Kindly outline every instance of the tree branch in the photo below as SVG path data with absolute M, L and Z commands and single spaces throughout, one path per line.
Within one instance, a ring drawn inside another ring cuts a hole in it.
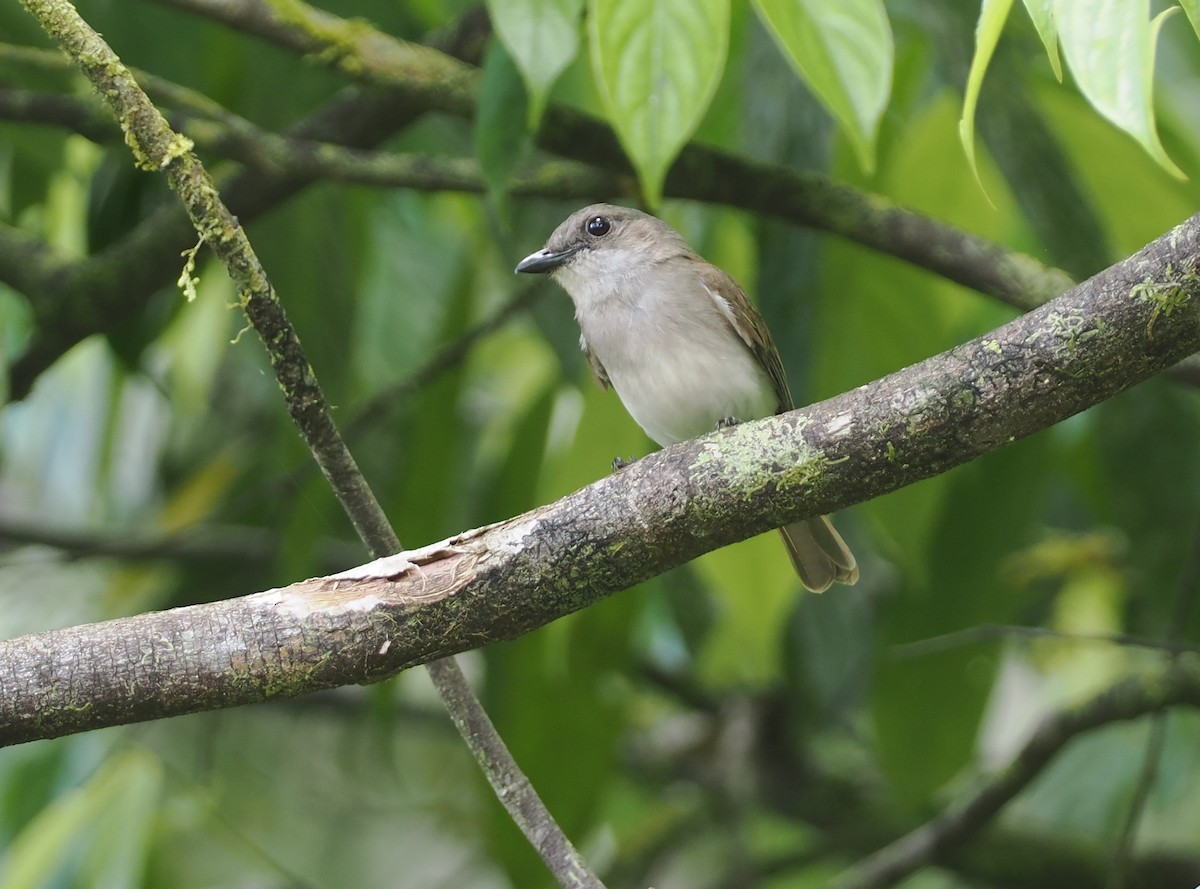
M 427 191 L 455 191 L 482 194 L 488 190 L 478 160 L 366 150 L 331 142 L 271 132 L 226 109 L 206 95 L 134 67 L 130 72 L 153 101 L 172 110 L 171 125 L 190 138 L 196 146 L 275 178 L 287 176 Z M 59 126 L 104 145 L 121 139 L 121 132 L 94 99 L 0 87 L 0 119 Z M 509 189 L 516 196 L 597 199 L 622 193 L 637 194 L 633 177 L 602 172 L 580 162 L 560 161 L 530 165 L 517 173 Z M 0 43 L 0 61 L 18 64 L 40 72 L 74 71 L 62 53 Z
M 41 546 L 58 550 L 68 559 L 107 557 L 125 560 L 158 560 L 234 567 L 265 566 L 278 555 L 279 541 L 277 535 L 265 529 L 251 526 L 199 525 L 170 534 L 138 535 L 123 531 L 119 533 L 61 530 L 0 518 L 0 548 L 4 544 Z M 361 556 L 361 547 L 342 539 L 320 541 L 317 563 L 333 571 L 351 563 Z
M 881 889 L 892 886 L 947 852 L 965 844 L 993 819 L 1002 807 L 1033 781 L 1056 754 L 1077 736 L 1105 724 L 1132 719 L 1178 705 L 1200 706 L 1200 658 L 1180 658 L 1154 676 L 1134 676 L 1113 686 L 1085 704 L 1059 712 L 1044 720 L 1011 764 L 990 779 L 972 797 L 944 811 L 939 816 L 861 862 L 833 883 L 834 889 Z
M 174 281 L 179 271 L 179 253 L 195 244 L 194 230 L 181 207 L 166 205 L 101 252 L 57 270 L 57 274 L 34 279 L 26 276 L 33 289 L 20 288 L 28 296 L 38 323 L 32 340 L 10 370 L 11 398 L 23 398 L 40 373 L 77 342 L 91 334 L 111 329 L 139 310 L 159 288 Z M 289 130 L 290 137 L 313 141 L 332 140 L 347 147 L 374 146 L 415 120 L 426 109 L 415 105 L 408 94 L 397 90 L 360 90 L 356 88 L 345 91 Z M 240 220 L 247 223 L 311 183 L 311 178 L 289 171 L 277 176 L 265 176 L 256 171 L 243 171 L 221 182 L 221 190 Z M 449 55 L 470 57 L 478 52 L 480 27 L 477 15 L 467 14 L 455 28 L 438 35 L 438 45 Z M 0 279 L 25 273 L 0 264 Z
M 718 547 L 811 515 L 827 513 L 929 477 L 1050 426 L 1152 375 L 1200 347 L 1200 216 L 1196 216 L 1117 265 L 1044 306 L 964 345 L 820 404 L 692 440 L 657 453 L 554 503 L 506 521 L 348 572 L 234 600 L 29 636 L 0 645 L 0 743 L 15 743 L 109 725 L 287 696 L 341 684 L 377 681 L 411 666 L 500 639 L 512 638 Z M 1200 682 L 1196 668 L 1189 660 L 1179 675 Z
M 292 326 L 241 226 L 220 198 L 214 182 L 192 152 L 192 143 L 175 133 L 105 41 L 79 15 L 68 0 L 23 0 L 23 4 L 80 68 L 117 117 L 138 167 L 163 172 L 182 202 L 196 231 L 223 262 L 238 292 L 242 308 L 263 342 L 292 418 L 355 529 L 373 554 L 380 555 L 401 549 L 397 537 L 336 428 L 329 407 Z M 565 888 L 604 889 L 561 830 L 511 756 L 456 663 L 448 660 L 429 665 L 429 673 L 453 720 L 507 811 L 541 856 L 548 869 Z M 179 691 L 178 684 L 166 681 L 163 687 Z
M 1011 638 L 1048 639 L 1079 641 L 1156 650 L 1166 653 L 1181 653 L 1188 652 L 1200 654 L 1200 644 L 1196 644 L 1125 633 L 1083 633 L 1062 631 L 1045 627 L 1015 625 L 982 624 L 894 646 L 889 649 L 888 656 L 897 660 L 925 656 L 944 651 L 951 650 L 982 641 Z
M 668 175 L 664 195 L 727 205 L 835 234 L 922 267 L 1026 311 L 1069 289 L 1075 281 L 1065 272 L 1045 266 L 1033 258 L 900 207 L 882 196 L 867 193 L 814 173 L 803 173 L 778 165 L 758 163 L 694 143 L 685 147 Z M 354 79 L 403 90 L 428 108 L 464 116 L 473 116 L 479 73 L 432 50 L 416 52 L 414 46 L 377 30 L 361 20 L 346 21 L 298 0 L 288 0 L 285 13 L 266 0 L 157 0 L 161 4 L 183 9 L 224 23 L 302 55 L 313 56 Z M 541 148 L 627 176 L 632 171 L 612 129 L 582 112 L 551 105 L 537 138 Z

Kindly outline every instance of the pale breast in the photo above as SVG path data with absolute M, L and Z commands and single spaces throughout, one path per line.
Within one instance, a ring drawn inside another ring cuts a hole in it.
M 706 294 L 695 290 L 684 299 L 667 289 L 644 290 L 636 306 L 610 299 L 579 318 L 586 342 L 604 367 L 614 388 L 634 420 L 659 444 L 666 445 L 714 430 L 718 421 L 729 416 L 743 421 L 773 414 L 778 406 L 769 378 Z

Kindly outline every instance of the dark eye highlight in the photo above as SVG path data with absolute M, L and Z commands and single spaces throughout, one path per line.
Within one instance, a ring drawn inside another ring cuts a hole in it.
M 585 226 L 587 233 L 595 237 L 601 237 L 607 234 L 611 228 L 611 223 L 606 217 L 597 215 L 589 219 Z

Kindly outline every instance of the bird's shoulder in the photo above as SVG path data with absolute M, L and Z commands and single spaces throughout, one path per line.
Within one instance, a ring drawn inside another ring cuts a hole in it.
M 594 379 L 601 389 L 606 390 L 612 386 L 607 372 L 599 358 L 590 347 L 585 336 L 581 333 L 579 342 L 586 359 L 589 369 Z
M 778 413 L 790 410 L 794 406 L 780 356 L 762 316 L 736 281 L 728 273 L 696 256 L 692 261 L 705 290 L 715 303 L 729 325 L 768 375 L 776 395 Z

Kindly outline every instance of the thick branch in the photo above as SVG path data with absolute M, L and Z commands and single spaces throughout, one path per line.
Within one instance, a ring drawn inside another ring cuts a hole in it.
M 171 110 L 171 125 L 190 138 L 198 148 L 237 161 L 265 176 L 331 180 L 382 187 L 484 194 L 488 187 L 477 159 L 405 154 L 356 148 L 328 141 L 271 132 L 234 113 L 201 93 L 134 67 L 130 72 L 153 101 Z M 122 134 L 93 96 L 72 96 L 0 87 L 0 119 L 62 127 L 101 144 L 120 140 Z M 558 161 L 525 167 L 508 187 L 515 196 L 600 199 L 623 193 L 636 194 L 634 179 L 600 171 L 580 162 Z M 39 71 L 74 71 L 68 59 L 58 52 L 0 43 L 0 61 L 14 62 Z
M 263 341 L 292 419 L 360 537 L 375 556 L 396 551 L 401 545 L 335 426 L 329 406 L 290 322 L 242 228 L 221 199 L 210 176 L 192 152 L 192 143 L 174 132 L 109 46 L 78 14 L 68 0 L 22 0 L 42 26 L 72 58 L 115 113 L 137 164 L 146 169 L 163 171 L 182 202 L 195 229 L 221 260 L 237 289 L 244 312 Z M 454 660 L 439 660 L 429 665 L 429 673 L 451 716 L 502 803 L 561 885 L 573 889 L 604 889 L 552 817 L 502 741 Z
M 1032 258 L 900 207 L 878 195 L 869 194 L 814 173 L 802 173 L 783 166 L 757 163 L 694 143 L 684 148 L 667 178 L 665 195 L 728 205 L 836 234 L 915 264 L 1022 309 L 1032 308 L 1063 292 L 1075 282 L 1065 272 L 1045 266 Z M 267 0 L 157 0 L 163 4 L 201 14 L 299 53 L 317 57 L 353 78 L 410 92 L 414 100 L 434 109 L 465 116 L 474 114 L 478 72 L 429 49 L 416 53 L 412 45 L 371 28 L 366 22 L 344 20 L 297 0 L 288 0 L 285 13 Z M 559 106 L 550 107 L 537 141 L 544 149 L 620 173 L 632 172 L 612 129 L 593 117 Z
M 1198 215 L 1131 257 L 1045 306 L 966 344 L 824 403 L 676 445 L 562 499 L 505 522 L 332 578 L 319 579 L 235 600 L 25 637 L 0 645 L 0 741 L 10 744 L 109 725 L 287 696 L 346 683 L 376 681 L 412 665 L 521 634 L 713 549 L 808 515 L 829 512 L 931 476 L 1043 429 L 1152 375 L 1200 347 L 1200 221 Z

